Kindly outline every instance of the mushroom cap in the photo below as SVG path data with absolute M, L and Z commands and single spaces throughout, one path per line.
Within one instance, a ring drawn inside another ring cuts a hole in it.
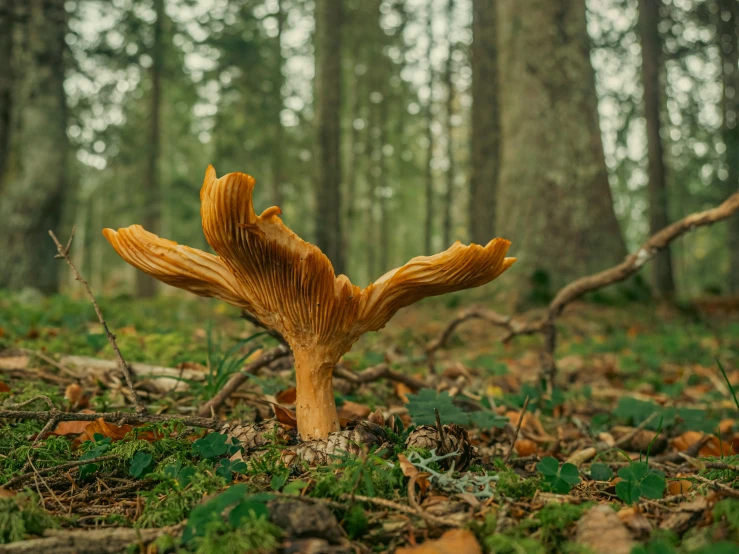
M 283 224 L 279 207 L 270 207 L 257 217 L 252 200 L 255 179 L 243 173 L 231 173 L 217 179 L 214 167 L 209 166 L 200 192 L 202 224 L 206 239 L 218 256 L 162 239 L 137 225 L 117 230 L 106 229 L 102 232 L 119 254 L 130 264 L 164 282 L 202 296 L 211 296 L 248 310 L 266 324 L 282 333 L 294 348 L 309 344 L 340 345 L 345 352 L 363 332 L 381 329 L 399 309 L 427 297 L 479 286 L 494 279 L 512 265 L 516 258 L 505 258 L 510 242 L 498 237 L 484 246 L 473 244 L 465 246 L 458 242 L 439 255 L 415 257 L 404 265 L 387 273 L 364 289 L 354 286 L 345 275 L 336 276 L 330 260 L 315 246 L 303 240 Z

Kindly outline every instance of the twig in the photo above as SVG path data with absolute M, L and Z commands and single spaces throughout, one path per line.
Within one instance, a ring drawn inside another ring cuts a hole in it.
M 431 515 L 425 512 L 420 513 L 413 509 L 402 504 L 381 498 L 369 497 L 355 494 L 354 498 L 356 501 L 368 503 L 390 509 L 410 515 L 421 517 L 429 523 L 440 526 L 455 527 L 463 527 L 463 524 L 455 521 Z M 340 497 L 349 500 L 350 496 L 345 494 Z
M 355 384 L 364 384 L 385 378 L 402 383 L 414 390 L 419 390 L 427 386 L 423 381 L 414 377 L 403 374 L 392 369 L 386 363 L 382 363 L 375 366 L 370 367 L 358 373 L 355 373 L 338 364 L 334 370 L 334 376 L 340 377 L 349 381 Z
M 202 417 L 208 417 L 224 404 L 223 403 L 248 379 L 250 375 L 254 374 L 261 368 L 268 365 L 278 359 L 288 355 L 290 351 L 286 346 L 280 345 L 262 354 L 259 358 L 248 364 L 240 371 L 231 376 L 227 383 L 213 397 L 200 407 L 198 414 Z
M 654 420 L 659 414 L 658 412 L 654 412 L 643 421 L 635 428 L 617 440 L 612 448 L 617 448 L 627 443 L 635 437 L 638 433 L 646 428 L 650 422 Z M 607 449 L 610 450 L 611 446 Z
M 459 324 L 471 319 L 482 319 L 507 330 L 506 335 L 502 338 L 504 342 L 520 335 L 540 333 L 545 337 L 545 356 L 542 369 L 543 375 L 551 387 L 555 376 L 556 368 L 554 357 L 557 342 L 555 322 L 566 306 L 586 294 L 622 281 L 626 279 L 638 271 L 674 240 L 695 228 L 712 224 L 728 218 L 739 211 L 739 193 L 735 193 L 718 206 L 702 212 L 692 214 L 666 227 L 652 236 L 633 254 L 628 255 L 620 264 L 595 274 L 579 278 L 559 290 L 549 305 L 544 318 L 527 322 L 516 322 L 511 318 L 493 311 L 476 308 L 461 312 L 455 319 L 451 321 L 438 337 L 426 345 L 426 353 L 430 356 L 445 344 L 449 337 Z
M 65 260 L 74 273 L 76 280 L 81 282 L 89 298 L 92 303 L 98 318 L 103 328 L 107 338 L 113 349 L 116 355 L 120 369 L 124 376 L 133 399 L 137 414 L 146 414 L 147 410 L 134 387 L 130 369 L 117 345 L 115 336 L 110 331 L 104 318 L 97 302 L 87 282 L 81 275 L 69 256 L 69 251 L 74 235 L 74 227 L 66 246 L 62 245 L 56 236 L 53 231 L 49 230 L 49 234 L 57 247 L 58 253 L 57 258 Z
M 22 474 L 11 479 L 0 487 L 4 489 L 9 489 L 14 485 L 36 475 L 40 477 L 54 472 L 77 467 L 83 465 L 90 464 L 112 460 L 121 458 L 119 455 L 108 455 L 88 460 L 77 460 L 68 462 L 51 467 Z
M 48 356 L 42 352 L 24 348 L 21 348 L 20 351 L 30 356 L 36 357 L 44 361 L 60 370 L 63 373 L 76 380 L 79 378 L 72 370 L 61 363 Z
M 727 496 L 734 498 L 739 498 L 739 490 L 734 489 L 729 486 L 707 478 L 698 475 L 694 475 L 689 478 L 698 480 L 700 482 L 710 485 Z
M 513 438 L 509 449 L 506 455 L 502 461 L 507 464 L 511 456 L 515 446 L 527 409 L 530 399 L 528 394 L 525 399 Z

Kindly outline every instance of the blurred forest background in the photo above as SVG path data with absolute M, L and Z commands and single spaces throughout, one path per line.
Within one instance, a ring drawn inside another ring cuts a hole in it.
M 505 287 L 550 291 L 576 277 L 613 265 L 655 231 L 687 214 L 719 203 L 739 188 L 739 2 L 733 0 L 91 0 L 0 0 L 0 288 L 57 291 L 68 283 L 46 230 L 54 229 L 61 238 L 76 224 L 75 258 L 95 290 L 151 296 L 158 290 L 155 282 L 121 261 L 101 236 L 100 229 L 140 223 L 152 232 L 194 247 L 207 248 L 200 225 L 198 191 L 209 162 L 220 174 L 239 170 L 256 176 L 256 211 L 278 204 L 288 226 L 328 254 L 337 269 L 363 285 L 413 256 L 441 251 L 457 240 L 485 243 L 496 235 L 511 239 L 519 263 Z M 644 276 L 657 298 L 739 293 L 739 216 L 690 234 L 650 264 Z

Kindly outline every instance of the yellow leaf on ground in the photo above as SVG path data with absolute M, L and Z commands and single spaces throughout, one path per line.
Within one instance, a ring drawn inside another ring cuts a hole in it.
M 465 529 L 456 529 L 445 532 L 439 539 L 427 541 L 418 546 L 412 547 L 400 548 L 396 550 L 396 554 L 482 554 L 481 548 L 472 532 Z

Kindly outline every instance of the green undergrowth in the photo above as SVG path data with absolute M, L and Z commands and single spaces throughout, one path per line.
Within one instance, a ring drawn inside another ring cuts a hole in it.
M 0 498 L 0 540 L 2 544 L 23 540 L 27 535 L 40 535 L 47 529 L 58 527 L 58 523 L 39 506 L 39 497 L 28 489 L 9 498 Z

